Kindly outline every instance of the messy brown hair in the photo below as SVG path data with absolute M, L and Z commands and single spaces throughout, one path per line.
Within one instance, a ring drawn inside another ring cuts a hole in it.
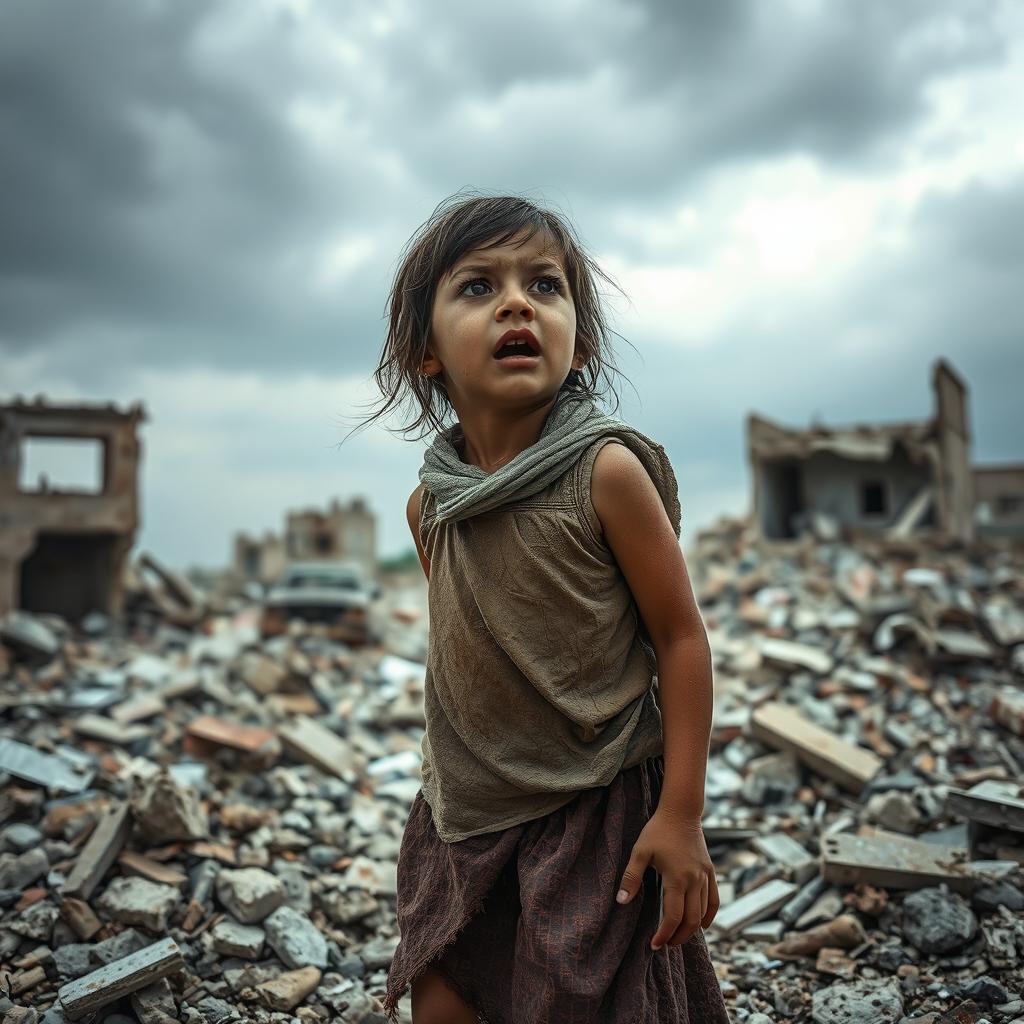
M 561 256 L 576 311 L 576 348 L 585 359 L 584 369 L 570 371 L 561 389 L 584 398 L 599 400 L 598 381 L 603 376 L 616 400 L 611 415 L 619 408 L 610 373 L 621 373 L 612 361 L 611 336 L 622 337 L 609 327 L 596 284 L 599 279 L 621 293 L 618 284 L 588 255 L 571 225 L 561 215 L 524 197 L 512 195 L 487 195 L 462 191 L 442 201 L 404 247 L 387 302 L 388 333 L 374 377 L 384 399 L 384 405 L 361 425 L 366 426 L 409 397 L 420 414 L 402 429 L 405 434 L 423 427 L 420 436 L 447 428 L 445 416 L 453 412 L 443 381 L 419 372 L 429 342 L 433 305 L 438 282 L 467 252 L 504 244 L 524 230 L 530 239 L 538 232 L 547 232 Z

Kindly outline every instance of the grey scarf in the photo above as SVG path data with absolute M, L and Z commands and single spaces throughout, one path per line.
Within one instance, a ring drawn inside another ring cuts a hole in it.
M 590 443 L 604 436 L 616 437 L 625 443 L 642 462 L 657 487 L 677 537 L 680 533 L 680 509 L 675 475 L 663 447 L 629 425 L 602 412 L 589 397 L 562 390 L 544 423 L 539 440 L 490 475 L 477 466 L 463 462 L 456 449 L 456 443 L 463 441 L 461 425 L 457 424 L 438 434 L 426 451 L 418 479 L 436 498 L 436 520 L 455 522 L 529 497 L 543 490 L 570 469 Z

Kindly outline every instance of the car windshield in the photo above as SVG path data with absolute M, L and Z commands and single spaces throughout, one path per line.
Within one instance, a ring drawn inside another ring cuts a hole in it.
M 354 576 L 345 574 L 305 573 L 286 576 L 283 582 L 283 586 L 293 588 L 340 589 L 351 590 L 359 589 L 359 582 Z

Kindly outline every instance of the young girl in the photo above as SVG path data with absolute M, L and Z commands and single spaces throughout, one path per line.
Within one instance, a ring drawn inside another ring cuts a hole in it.
M 421 788 L 412 806 L 399 854 L 397 911 L 402 937 L 389 972 L 386 1011 L 395 1021 L 398 1001 L 411 985 L 413 1024 L 727 1024 L 728 1018 L 702 932 L 719 909 L 716 879 L 700 826 L 711 716 L 711 655 L 678 543 L 680 514 L 675 477 L 662 446 L 596 408 L 594 385 L 606 365 L 609 333 L 595 288 L 597 269 L 562 218 L 520 197 L 453 197 L 438 208 L 406 248 L 389 300 L 390 329 L 376 378 L 390 405 L 408 390 L 436 430 L 406 512 L 429 587 L 429 627 Z M 458 420 L 447 428 L 438 413 Z

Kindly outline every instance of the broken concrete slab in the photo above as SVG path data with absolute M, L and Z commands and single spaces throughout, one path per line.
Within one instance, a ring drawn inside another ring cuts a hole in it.
M 43 753 L 23 743 L 6 738 L 0 738 L 0 771 L 36 785 L 60 791 L 75 793 L 87 790 L 95 774 L 90 771 L 80 771 L 58 756 Z
M 260 868 L 253 867 L 234 870 L 222 870 L 217 877 L 216 888 L 218 898 L 223 906 L 242 924 L 256 924 L 261 922 L 270 914 L 283 905 L 286 899 L 286 891 L 282 882 L 275 876 Z
M 1024 786 L 1017 782 L 985 780 L 967 790 L 950 788 L 947 795 L 947 810 L 969 820 L 1000 828 L 1024 832 Z
M 841 885 L 870 884 L 886 888 L 911 889 L 943 883 L 960 892 L 969 893 L 978 883 L 966 868 L 967 858 L 966 851 L 924 843 L 905 837 L 860 836 L 841 834 L 827 837 L 822 842 L 822 877 L 830 882 Z
M 710 929 L 712 935 L 726 937 L 734 934 L 746 926 L 768 917 L 780 908 L 798 889 L 794 884 L 777 879 L 768 882 L 756 889 L 745 894 L 728 905 L 721 908 Z
M 755 837 L 751 843 L 753 848 L 784 870 L 788 879 L 802 885 L 818 872 L 817 860 L 803 846 L 790 836 L 784 833 L 775 833 L 770 835 Z
M 109 883 L 98 902 L 99 908 L 113 919 L 123 924 L 137 926 L 154 933 L 166 932 L 169 915 L 178 904 L 180 893 L 175 887 L 152 882 L 144 878 L 120 876 Z

